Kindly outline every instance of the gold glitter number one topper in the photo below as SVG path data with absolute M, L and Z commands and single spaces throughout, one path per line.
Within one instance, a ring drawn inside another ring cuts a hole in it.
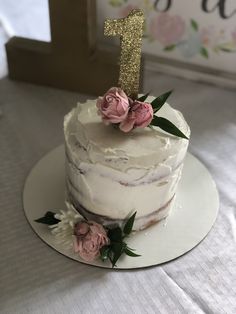
M 133 99 L 137 97 L 139 89 L 140 66 L 141 58 L 141 48 L 143 31 L 144 17 L 142 10 L 132 10 L 129 15 L 125 18 L 119 19 L 109 19 L 105 21 L 104 30 L 104 35 L 109 36 L 114 36 L 119 35 L 121 39 L 121 47 L 120 68 L 118 85 L 125 91 L 127 95 Z

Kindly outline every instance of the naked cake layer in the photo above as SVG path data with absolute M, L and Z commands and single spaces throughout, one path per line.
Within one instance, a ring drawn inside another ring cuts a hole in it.
M 134 229 L 142 229 L 150 223 L 162 219 L 168 215 L 181 175 L 184 158 L 188 147 L 188 141 L 168 134 L 156 127 L 140 129 L 136 129 L 126 134 L 115 128 L 111 125 L 107 126 L 101 123 L 101 118 L 97 115 L 96 100 L 90 100 L 83 104 L 78 104 L 65 118 L 64 125 L 66 157 L 66 176 L 68 197 L 67 201 L 72 203 L 76 209 L 83 208 L 87 214 L 93 214 L 93 218 L 105 217 L 113 221 L 121 221 L 133 212 L 137 211 Z M 166 103 L 158 112 L 158 115 L 167 118 L 173 123 L 184 133 L 189 136 L 190 130 L 181 113 L 175 110 Z

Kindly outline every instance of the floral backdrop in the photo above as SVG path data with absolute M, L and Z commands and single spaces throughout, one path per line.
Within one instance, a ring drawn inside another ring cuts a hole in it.
M 99 30 L 98 34 L 101 41 L 108 43 L 117 43 L 117 40 L 104 38 L 102 28 L 104 19 L 108 17 L 115 18 L 120 18 L 126 16 L 132 9 L 139 8 L 143 10 L 146 18 L 143 43 L 143 51 L 148 54 L 183 61 L 190 63 L 197 64 L 224 71 L 236 73 L 236 15 L 223 19 L 216 10 L 213 12 L 204 12 L 201 10 L 200 1 L 178 0 L 168 1 L 172 5 L 166 10 L 165 1 L 142 0 L 138 1 L 120 0 L 100 0 L 98 3 L 98 16 Z M 227 9 L 229 9 L 230 3 L 234 5 L 236 10 L 236 3 L 229 1 Z M 158 8 L 156 6 L 157 2 L 160 4 Z

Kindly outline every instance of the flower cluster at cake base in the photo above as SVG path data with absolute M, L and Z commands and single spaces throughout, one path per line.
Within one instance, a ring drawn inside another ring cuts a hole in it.
M 126 95 L 126 94 L 121 88 L 117 87 L 112 87 L 105 93 L 103 97 L 99 97 L 96 104 L 98 111 L 98 113 L 101 117 L 105 125 L 113 124 L 122 131 L 127 133 L 131 131 L 136 128 L 144 128 L 148 126 L 155 126 L 160 128 L 166 132 L 176 136 L 188 139 L 172 122 L 165 118 L 161 117 L 156 114 L 162 107 L 166 102 L 172 91 L 163 94 L 156 98 L 150 103 L 146 101 L 146 100 L 150 94 L 146 94 L 136 99 L 132 99 Z
M 118 225 L 109 227 L 105 227 L 97 222 L 87 220 L 80 215 L 77 211 L 70 207 L 68 210 L 62 210 L 58 213 L 54 213 L 49 211 L 42 217 L 34 221 L 48 225 L 52 233 L 57 239 L 60 244 L 72 250 L 80 256 L 84 261 L 91 262 L 98 258 L 104 261 L 110 260 L 112 267 L 116 266 L 118 259 L 124 254 L 134 257 L 138 257 L 139 255 L 133 252 L 134 250 L 128 247 L 128 246 L 124 239 L 128 237 L 132 231 L 133 226 L 136 214 L 136 212 L 127 220 L 122 228 Z

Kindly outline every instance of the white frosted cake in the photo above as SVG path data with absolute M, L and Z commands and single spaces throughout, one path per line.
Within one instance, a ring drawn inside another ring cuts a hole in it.
M 117 223 L 121 224 L 132 212 L 137 211 L 134 227 L 134 230 L 141 230 L 167 217 L 174 203 L 178 183 L 180 179 L 185 155 L 188 147 L 188 140 L 168 134 L 157 127 L 136 129 L 129 133 L 125 133 L 111 125 L 107 126 L 101 122 L 101 118 L 97 113 L 96 100 L 89 100 L 85 103 L 79 105 L 66 115 L 64 122 L 66 161 L 67 204 L 73 207 L 89 220 L 93 220 L 106 225 Z M 176 125 L 183 133 L 189 137 L 190 133 L 189 127 L 181 113 L 166 103 L 159 111 L 158 116 L 166 118 Z M 150 97 L 146 100 L 150 102 L 154 99 Z

